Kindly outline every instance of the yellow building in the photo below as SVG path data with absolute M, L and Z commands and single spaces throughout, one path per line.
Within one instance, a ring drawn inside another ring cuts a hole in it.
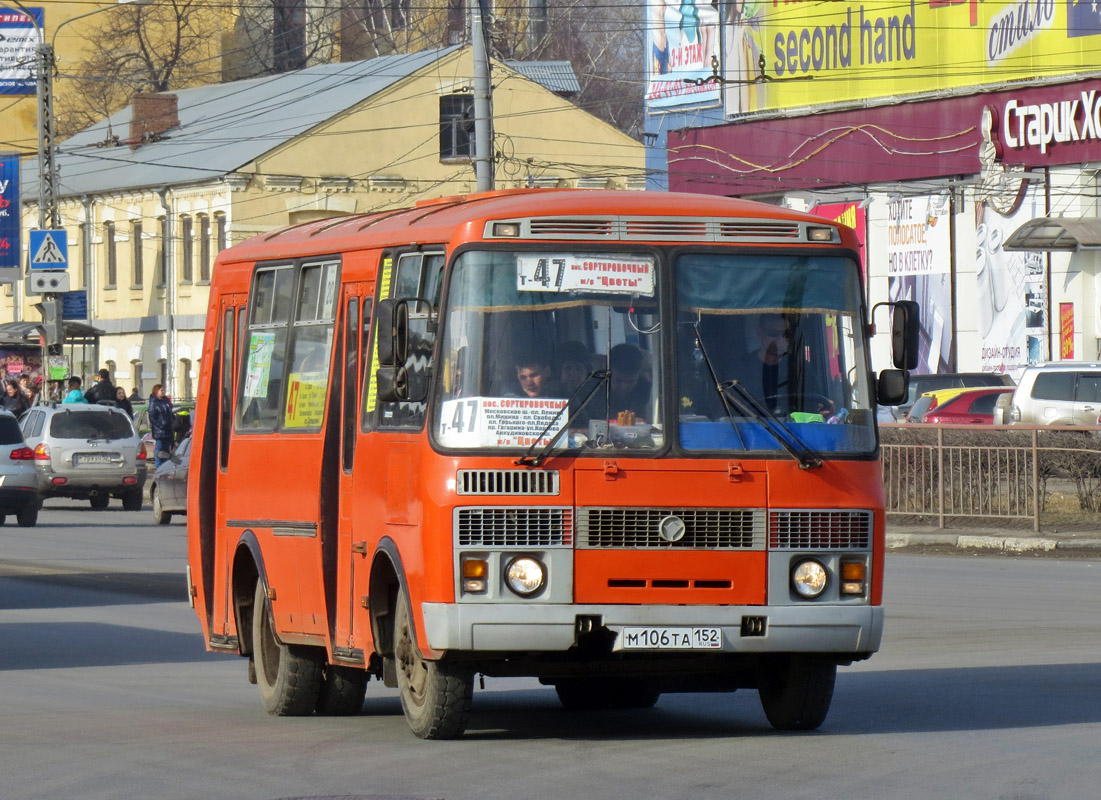
M 71 290 L 86 290 L 88 321 L 102 332 L 98 360 L 114 372 L 115 383 L 147 394 L 154 382 L 167 384 L 171 396 L 184 399 L 194 393 L 213 259 L 221 248 L 274 228 L 311 219 L 407 206 L 418 200 L 474 191 L 472 57 L 466 46 L 318 66 L 293 73 L 137 97 L 133 105 L 63 143 L 59 157 L 61 217 L 68 236 Z M 555 186 L 644 188 L 643 146 L 522 73 L 523 65 L 493 64 L 496 188 Z M 39 319 L 21 285 L 0 295 L 0 322 Z M 22 167 L 24 230 L 37 225 L 37 164 L 29 158 Z M 74 371 L 89 375 L 99 364 L 73 364 Z

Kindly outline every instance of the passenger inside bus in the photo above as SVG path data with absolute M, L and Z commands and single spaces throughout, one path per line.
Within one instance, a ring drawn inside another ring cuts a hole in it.
M 514 360 L 516 378 L 518 389 L 514 396 L 539 397 L 565 397 L 565 390 L 561 383 L 552 377 L 551 360 L 545 354 L 533 348 L 519 352 Z

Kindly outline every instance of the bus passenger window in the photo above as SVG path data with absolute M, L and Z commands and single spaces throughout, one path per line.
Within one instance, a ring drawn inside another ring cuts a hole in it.
M 242 374 L 239 383 L 236 416 L 236 425 L 239 430 L 273 430 L 279 419 L 279 415 L 294 273 L 293 265 L 257 269 L 254 276 L 247 331 L 242 352 Z
M 293 330 L 292 356 L 287 376 L 287 394 L 282 423 L 286 429 L 318 429 L 323 421 L 330 369 L 338 264 L 304 265 L 301 275 L 301 287 Z

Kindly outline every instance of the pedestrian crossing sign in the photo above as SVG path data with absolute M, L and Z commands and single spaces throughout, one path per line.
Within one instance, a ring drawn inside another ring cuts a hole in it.
M 30 266 L 33 269 L 67 270 L 68 264 L 67 231 L 62 229 L 59 230 L 31 230 L 29 238 Z

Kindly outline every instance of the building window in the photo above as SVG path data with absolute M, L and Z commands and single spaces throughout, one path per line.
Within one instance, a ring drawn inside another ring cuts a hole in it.
M 167 390 L 168 384 L 168 364 L 167 359 L 162 359 L 158 361 L 160 379 L 159 381 Z
M 528 30 L 528 45 L 533 50 L 541 45 L 547 34 L 548 18 L 548 0 L 528 0 L 530 22 Z
M 114 221 L 106 221 L 104 224 L 104 240 L 106 273 L 105 278 L 105 288 L 114 288 L 117 284 L 117 251 L 115 225 Z
M 440 96 L 440 160 L 471 159 L 474 151 L 474 101 L 472 96 L 467 94 Z
M 370 29 L 381 32 L 401 30 L 409 26 L 411 4 L 410 0 L 363 0 L 363 14 L 364 20 Z
M 181 243 L 181 282 L 190 284 L 193 280 L 193 220 L 191 216 L 185 215 L 181 217 L 181 229 L 180 233 Z
M 199 225 L 199 280 L 202 282 L 209 282 L 210 278 L 210 261 L 211 257 L 210 240 L 210 220 L 208 215 L 201 215 L 198 217 Z
M 193 399 L 191 374 L 192 368 L 192 362 L 188 359 L 180 359 L 179 366 L 177 393 L 177 399 L 184 400 L 188 400 Z
M 137 389 L 139 395 L 145 397 L 143 381 L 143 363 L 139 360 L 131 360 L 132 386 Z
M 157 286 L 165 286 L 167 282 L 166 275 L 167 257 L 168 255 L 166 245 L 168 238 L 168 225 L 166 217 L 162 216 L 158 218 L 158 248 L 155 268 L 156 270 L 156 282 Z
M 215 214 L 215 220 L 217 235 L 217 249 L 219 253 L 228 247 L 228 237 L 226 215 L 223 213 Z
M 134 220 L 131 227 L 133 266 L 133 286 L 140 287 L 143 285 L 143 253 L 142 224 L 142 220 Z

